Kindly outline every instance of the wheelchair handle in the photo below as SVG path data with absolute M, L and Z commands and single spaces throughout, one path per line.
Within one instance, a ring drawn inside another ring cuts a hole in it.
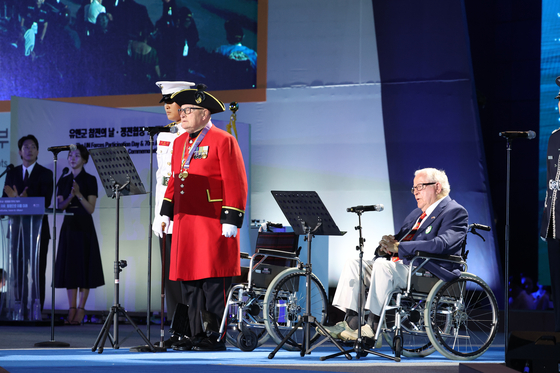
M 468 232 L 480 237 L 483 241 L 486 241 L 482 235 L 477 232 L 477 229 L 486 231 L 490 231 L 491 229 L 491 227 L 485 225 L 474 223 L 468 226 Z M 468 250 L 467 253 L 468 255 Z
M 491 227 L 485 225 L 474 223 L 469 226 L 469 229 L 477 229 L 486 231 L 490 231 L 491 229 Z

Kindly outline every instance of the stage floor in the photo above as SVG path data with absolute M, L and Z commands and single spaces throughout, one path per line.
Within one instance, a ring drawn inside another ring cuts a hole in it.
M 128 348 L 145 344 L 139 333 L 130 325 L 119 325 L 119 349 L 114 349 L 107 339 L 102 353 L 91 351 L 101 331 L 102 324 L 86 324 L 79 326 L 58 326 L 54 328 L 54 339 L 51 335 L 51 328 L 42 326 L 0 326 L 0 373 L 7 371 L 13 373 L 32 372 L 75 372 L 84 373 L 97 371 L 112 372 L 133 372 L 138 373 L 164 371 L 170 372 L 188 369 L 208 373 L 219 371 L 253 373 L 272 368 L 290 372 L 319 371 L 328 372 L 391 372 L 397 373 L 414 372 L 459 372 L 459 362 L 448 360 L 437 352 L 425 358 L 402 358 L 401 362 L 395 362 L 372 354 L 356 360 L 356 353 L 351 353 L 352 361 L 342 356 L 320 362 L 320 357 L 329 355 L 339 350 L 329 342 L 313 350 L 311 354 L 301 357 L 299 353 L 281 349 L 272 360 L 267 357 L 276 346 L 270 342 L 251 352 L 244 352 L 229 345 L 227 351 L 219 352 L 180 352 L 171 350 L 167 352 L 149 353 L 130 352 Z M 505 361 L 503 334 L 499 333 L 489 351 L 471 363 L 501 364 Z M 65 348 L 34 348 L 35 343 L 50 341 L 65 342 L 71 345 Z M 151 325 L 150 330 L 150 339 L 152 343 L 159 340 L 160 330 L 159 325 Z M 383 346 L 379 352 L 389 355 L 393 354 L 388 346 Z M 140 325 L 139 329 L 146 337 L 148 333 L 146 325 Z

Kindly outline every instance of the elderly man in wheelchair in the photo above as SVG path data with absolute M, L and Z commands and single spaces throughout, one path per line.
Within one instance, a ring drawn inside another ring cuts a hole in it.
M 450 187 L 445 171 L 430 168 L 416 170 L 412 190 L 418 207 L 406 217 L 398 234 L 384 236 L 379 243 L 374 260 L 362 260 L 363 278 L 362 295 L 359 291 L 359 260 L 348 261 L 343 269 L 332 304 L 346 313 L 345 321 L 326 328 L 331 336 L 347 341 L 355 341 L 359 335 L 357 329 L 361 327 L 361 334 L 368 347 L 380 347 L 382 333 L 397 355 L 414 356 L 426 356 L 436 349 L 448 358 L 468 360 L 481 355 L 488 347 L 495 335 L 497 320 L 497 304 L 490 289 L 480 278 L 461 271 L 466 269 L 464 248 L 468 227 L 468 214 L 465 208 L 449 197 Z M 465 326 L 471 317 L 472 307 L 481 308 L 483 314 L 490 308 L 490 317 L 481 328 L 484 335 L 464 333 Z M 370 288 L 362 308 L 368 313 L 366 320 L 359 320 L 357 311 L 366 288 Z M 415 289 L 421 287 L 414 281 L 417 277 L 425 280 L 428 276 L 432 279 L 427 289 Z M 477 302 L 464 303 L 467 292 L 472 293 Z

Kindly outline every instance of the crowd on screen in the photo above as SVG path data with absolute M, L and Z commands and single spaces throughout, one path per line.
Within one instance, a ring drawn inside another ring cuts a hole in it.
M 30 97 L 54 97 L 146 93 L 158 92 L 154 83 L 159 80 L 208 81 L 211 89 L 238 89 L 253 88 L 256 82 L 256 52 L 242 44 L 244 33 L 241 22 L 235 19 L 223 20 L 218 26 L 227 32 L 226 37 L 209 50 L 201 46 L 196 15 L 187 7 L 177 5 L 176 0 L 162 0 L 161 16 L 153 23 L 146 7 L 133 0 L 84 0 L 74 14 L 59 0 L 0 0 L 0 47 L 7 58 L 1 58 L 0 65 L 7 78 L 3 89 L 17 95 L 20 86 L 31 87 L 39 76 L 41 84 Z M 38 93 L 45 90 L 50 92 L 45 96 Z

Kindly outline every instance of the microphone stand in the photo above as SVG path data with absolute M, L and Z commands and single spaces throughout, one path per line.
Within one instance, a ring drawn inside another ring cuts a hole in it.
M 150 330 L 151 324 L 150 320 L 151 314 L 151 275 L 152 247 L 152 231 L 151 227 L 153 216 L 153 148 L 153 139 L 154 133 L 151 131 L 149 131 L 149 136 L 150 138 L 149 143 L 150 149 L 149 156 L 150 154 L 149 188 L 149 203 L 148 246 L 148 264 L 147 287 L 147 339 L 150 340 Z M 160 321 L 163 322 L 161 314 L 160 316 Z
M 505 281 L 504 324 L 504 337 L 505 353 L 507 357 L 508 348 L 509 320 L 509 258 L 510 236 L 510 201 L 511 167 L 511 143 L 514 138 L 525 138 L 530 140 L 536 137 L 535 131 L 505 131 L 500 133 L 500 136 L 504 137 L 507 141 L 506 146 L 506 207 L 505 230 L 505 249 L 504 260 L 505 264 L 504 273 Z
M 53 178 L 53 186 L 55 205 L 53 209 L 53 233 L 52 258 L 52 268 L 51 275 L 52 279 L 52 283 L 51 287 L 52 289 L 51 322 L 51 340 L 49 341 L 35 343 L 34 347 L 68 347 L 71 345 L 65 342 L 55 341 L 54 336 L 55 305 L 55 289 L 54 285 L 55 271 L 55 262 L 56 240 L 56 223 L 57 207 L 56 190 L 57 182 L 56 184 L 57 168 L 57 155 L 63 149 L 49 148 L 49 149 L 53 154 L 54 169 Z
M 358 287 L 358 291 L 359 295 L 358 300 L 358 312 L 359 325 L 357 331 L 358 335 L 352 348 L 344 351 L 338 352 L 334 354 L 319 358 L 322 361 L 352 352 L 356 352 L 356 359 L 367 356 L 367 354 L 371 354 L 398 362 L 400 362 L 400 357 L 394 357 L 375 351 L 367 346 L 365 338 L 372 339 L 367 337 L 363 337 L 361 332 L 362 324 L 365 320 L 363 308 L 364 308 L 364 303 L 362 287 L 363 287 L 363 251 L 365 239 L 363 238 L 361 216 L 364 211 L 363 206 L 357 206 L 354 208 L 348 209 L 348 212 L 353 212 L 357 214 L 358 220 L 358 224 L 355 228 L 359 233 L 359 244 L 356 248 L 359 252 L 359 264 Z M 382 334 L 379 333 L 378 338 L 382 338 Z M 376 335 L 378 330 L 373 330 Z M 374 334 L 373 342 L 376 342 Z M 381 321 L 379 323 L 381 326 Z
M 149 180 L 149 216 L 148 249 L 148 264 L 147 287 L 147 339 L 150 340 L 150 327 L 151 325 L 150 321 L 151 313 L 151 284 L 152 250 L 152 235 L 153 233 L 151 227 L 153 219 L 153 149 L 154 135 L 160 132 L 160 127 L 144 127 L 144 130 L 148 131 L 150 139 L 149 144 L 150 149 L 149 153 L 150 157 Z M 168 349 L 149 345 L 142 345 L 140 346 L 136 346 L 129 349 L 130 352 L 164 352 Z M 163 335 L 164 312 L 164 308 L 162 305 L 160 317 L 161 328 L 162 328 L 161 334 Z M 165 272 L 165 263 L 163 258 L 162 265 L 162 271 Z M 162 290 L 164 286 L 164 279 L 162 279 Z M 165 294 L 163 290 L 161 294 Z M 162 342 L 160 346 L 164 346 Z M 164 295 L 162 295 L 163 300 Z
M 13 164 L 9 164 L 4 171 L 0 174 L 0 178 L 1 178 L 9 171 L 14 168 Z
M 511 157 L 511 138 L 506 138 L 507 142 L 506 149 L 506 207 L 505 230 L 505 267 L 504 269 L 505 285 L 504 320 L 504 343 L 505 347 L 504 352 L 507 356 L 508 347 L 509 319 L 509 256 L 510 232 L 510 214 L 509 210 L 510 206 L 510 199 Z

